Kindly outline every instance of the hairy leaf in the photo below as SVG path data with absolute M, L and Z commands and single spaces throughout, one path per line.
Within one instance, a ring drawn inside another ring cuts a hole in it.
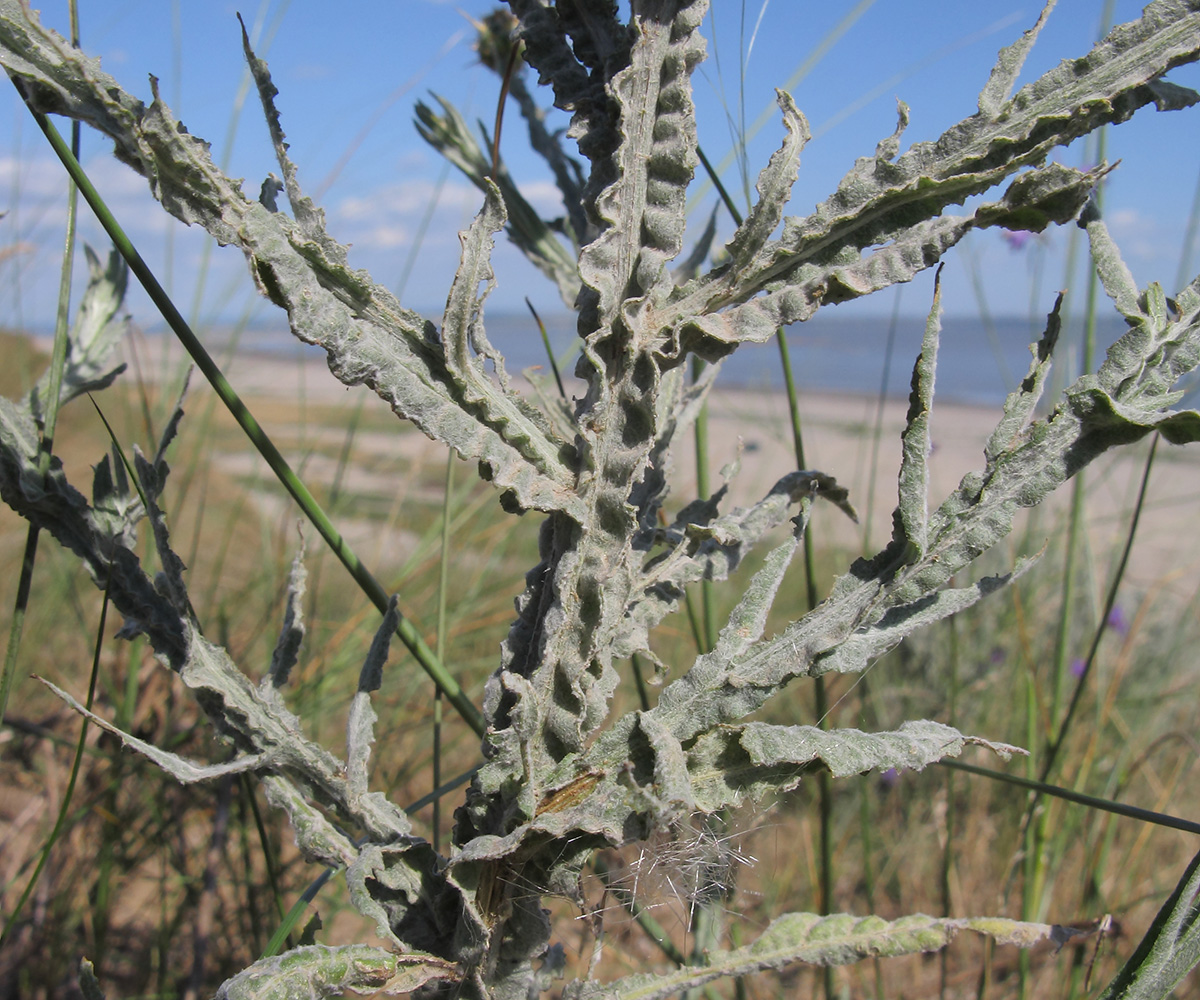
M 928 317 L 921 351 L 914 367 L 906 427 L 902 435 L 902 457 L 899 475 L 899 501 L 895 519 L 897 527 L 908 544 L 912 545 L 919 555 L 923 555 L 927 545 L 928 491 L 928 457 L 931 447 L 929 420 L 932 406 L 941 320 L 941 265 L 935 279 L 933 304 Z
M 455 970 L 450 964 L 432 955 L 411 954 L 397 955 L 369 945 L 351 945 L 340 947 L 312 945 L 295 949 L 279 956 L 260 960 L 221 985 L 216 994 L 217 1000 L 290 1000 L 339 996 L 349 992 L 361 995 L 394 995 L 411 992 L 433 981 L 455 979 Z
M 814 726 L 777 726 L 758 723 L 714 729 L 700 737 L 687 753 L 687 765 L 696 806 L 707 813 L 749 801 L 761 801 L 770 795 L 792 790 L 811 771 L 822 766 L 838 779 L 871 771 L 900 770 L 921 770 L 929 764 L 945 758 L 958 756 L 966 745 L 980 745 L 1006 758 L 1020 749 L 964 735 L 952 728 L 932 721 L 905 722 L 897 732 L 866 733 L 855 730 L 824 730 Z
M 1034 26 L 1022 34 L 1021 38 L 1001 50 L 998 59 L 979 98 L 979 113 L 986 118 L 996 119 L 1009 99 L 1013 87 L 1027 56 L 1058 0 L 1048 0 Z
M 60 406 L 81 395 L 108 387 L 126 367 L 124 363 L 113 364 L 112 358 L 116 347 L 129 330 L 129 316 L 122 311 L 128 276 L 128 266 L 115 250 L 111 251 L 106 264 L 102 264 L 90 246 L 84 246 L 90 278 L 80 301 L 75 322 L 68 333 L 66 357 L 59 397 Z M 49 388 L 50 374 L 46 372 L 31 393 L 31 406 L 39 424 L 43 421 L 44 400 Z
M 1191 862 L 1171 895 L 1160 910 L 1138 947 L 1102 995 L 1100 1000 L 1158 1000 L 1169 995 L 1188 972 L 1200 962 L 1200 874 L 1200 853 Z
M 555 511 L 572 505 L 573 470 L 560 453 L 562 443 L 553 440 L 495 386 L 491 397 L 504 416 L 490 423 L 487 415 L 464 405 L 441 356 L 436 329 L 363 273 L 348 268 L 346 250 L 324 231 L 323 214 L 302 195 L 286 154 L 272 100 L 274 89 L 261 63 L 253 63 L 283 169 L 295 220 L 248 197 L 213 165 L 207 143 L 188 134 L 156 95 L 148 107 L 125 91 L 97 65 L 53 32 L 43 29 L 17 0 L 0 0 L 0 62 L 21 82 L 34 105 L 46 111 L 73 115 L 115 139 L 117 156 L 145 176 L 164 207 L 183 222 L 204 226 L 219 242 L 240 247 L 262 292 L 287 311 L 295 335 L 328 351 L 331 371 L 347 385 L 367 384 L 399 414 L 456 449 L 463 458 L 482 462 L 499 488 L 512 491 L 520 507 Z
M 608 984 L 578 983 L 564 994 L 574 1000 L 658 1000 L 721 978 L 742 976 L 799 962 L 817 965 L 844 965 L 867 958 L 882 958 L 940 950 L 965 929 L 985 935 L 1000 943 L 1029 947 L 1045 940 L 1060 943 L 1074 935 L 1073 928 L 998 918 L 942 918 L 914 915 L 889 922 L 877 917 L 859 917 L 841 914 L 829 916 L 793 912 L 775 919 L 754 943 L 734 950 L 708 953 L 703 967 L 685 967 L 669 973 L 632 975 Z
M 505 212 L 505 227 L 510 239 L 533 264 L 555 284 L 564 303 L 573 306 L 580 284 L 575 257 L 523 196 L 505 168 L 494 173 L 489 157 L 456 109 L 441 97 L 434 95 L 442 110 L 440 115 L 420 101 L 415 108 L 417 131 L 426 141 L 454 165 L 486 195 L 493 186 L 499 189 Z

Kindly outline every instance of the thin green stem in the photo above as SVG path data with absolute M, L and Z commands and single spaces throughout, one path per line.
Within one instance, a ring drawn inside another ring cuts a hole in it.
M 46 117 L 30 108 L 31 113 L 105 229 L 158 309 L 248 438 L 366 595 L 382 614 L 387 610 L 388 594 L 358 558 L 233 389 L 166 293 L 103 201 L 54 127 Z M 482 714 L 428 646 L 410 620 L 402 615 L 396 634 L 445 696 L 478 735 L 483 736 L 485 726 Z
M 567 397 L 557 361 L 554 355 L 546 327 L 529 298 L 525 296 L 525 302 L 539 329 L 543 343 L 561 398 L 566 401 Z
M 1047 748 L 1040 775 L 1042 782 L 1046 781 L 1052 772 L 1058 756 L 1066 739 L 1083 691 L 1094 664 L 1101 640 L 1106 631 L 1128 563 L 1142 512 L 1144 508 L 1150 475 L 1160 436 L 1155 432 L 1145 464 L 1133 515 L 1119 562 L 1108 589 L 1101 618 L 1096 628 L 1080 674 L 1076 681 L 1067 710 L 1055 736 Z
M 695 466 L 697 498 L 708 501 L 712 494 L 709 471 L 708 450 L 708 406 L 706 401 L 702 406 L 694 422 Z M 703 645 L 699 651 L 706 654 L 716 647 L 717 630 L 714 600 L 713 581 L 706 578 L 701 581 L 701 617 Z M 692 377 L 694 381 L 699 379 L 706 365 L 700 358 L 692 357 Z
M 638 693 L 640 706 L 642 711 L 649 711 L 651 707 L 647 688 L 640 656 L 634 653 L 631 657 L 631 668 L 634 676 L 635 684 Z
M 53 827 L 43 847 L 38 862 L 23 891 L 7 918 L 3 930 L 0 934 L 0 949 L 4 945 L 16 923 L 46 864 L 53 848 L 65 827 L 84 754 L 89 721 L 83 717 L 66 789 Z M 90 710 L 93 703 L 99 670 L 100 653 L 104 642 L 109 593 L 106 587 L 100 611 L 87 696 L 85 706 Z
M 68 177 L 67 194 L 67 213 L 54 338 L 50 367 L 50 378 L 46 398 L 41 401 L 44 421 L 39 444 L 38 469 L 43 476 L 49 471 L 57 420 L 62 380 L 67 352 L 71 288 L 75 249 L 78 195 L 75 182 Z M 28 526 L 26 541 L 0 681 L 0 720 L 4 716 L 15 676 L 37 552 L 39 528 L 32 523 Z M 69 9 L 72 44 L 79 47 L 78 12 L 76 0 L 70 0 Z M 81 140 L 81 127 L 79 121 L 72 121 L 70 153 L 78 160 Z
M 1160 826 L 1200 835 L 1200 823 L 1175 816 L 1088 795 L 1055 785 L 972 765 L 954 759 L 942 759 L 938 764 L 949 769 L 966 772 L 1029 790 L 1040 796 L 1047 795 L 1098 810 Z
M 452 450 L 447 455 L 443 501 L 437 606 L 436 656 L 444 662 L 447 626 L 446 618 L 451 530 L 451 507 L 454 479 L 454 464 L 456 460 Z M 435 689 L 433 708 L 432 784 L 435 789 L 441 785 L 442 761 L 442 719 L 443 701 L 440 689 Z M 439 849 L 441 813 L 440 797 L 433 800 L 431 823 L 431 844 L 435 852 Z

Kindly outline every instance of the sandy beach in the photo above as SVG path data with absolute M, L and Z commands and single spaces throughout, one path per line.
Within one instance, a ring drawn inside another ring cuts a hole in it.
M 813 519 L 819 539 L 851 551 L 863 551 L 865 530 L 872 552 L 889 538 L 907 399 L 894 397 L 883 402 L 862 395 L 805 392 L 800 402 L 807 463 L 848 487 L 861 519 L 857 525 L 827 504 Z M 1200 450 L 1163 444 L 1159 446 L 1125 584 L 1129 597 L 1187 601 L 1200 589 L 1200 541 L 1184 527 L 1193 520 L 1200 491 Z M 740 457 L 740 471 L 729 487 L 729 503 L 743 505 L 760 498 L 779 477 L 794 467 L 787 401 L 784 394 L 722 387 L 719 382 L 710 397 L 710 459 L 715 483 L 718 470 Z M 332 377 L 318 353 L 289 357 L 242 352 L 225 369 L 236 391 L 255 409 L 256 402 L 266 413 L 287 411 L 286 403 L 301 400 L 307 405 L 352 407 L 366 393 L 369 407 L 385 407 L 364 387 L 347 388 Z M 1148 453 L 1148 438 L 1137 446 L 1104 456 L 1086 470 L 1087 521 L 1094 562 L 1103 579 L 1126 536 Z M 957 485 L 963 475 L 983 466 L 983 447 L 999 415 L 999 408 L 938 402 L 935 398 L 932 422 L 930 507 L 936 507 Z M 135 365 L 150 382 L 155 372 L 178 371 L 185 357 L 174 340 L 156 338 L 141 343 Z M 1072 487 L 1068 483 L 1045 504 L 1029 540 L 1041 545 L 1049 535 L 1063 530 Z M 378 448 L 401 446 L 414 462 L 440 462 L 444 449 L 439 443 L 412 434 L 380 440 Z M 695 495 L 690 442 L 676 451 L 675 496 L 681 503 Z M 289 429 L 266 418 L 264 426 L 285 441 Z M 192 381 L 195 393 L 210 392 L 197 372 Z M 306 464 L 306 475 L 321 477 L 323 465 Z M 878 420 L 881 429 L 876 454 L 873 430 Z M 280 501 L 263 499 L 275 514 Z M 404 547 L 399 538 L 386 548 Z

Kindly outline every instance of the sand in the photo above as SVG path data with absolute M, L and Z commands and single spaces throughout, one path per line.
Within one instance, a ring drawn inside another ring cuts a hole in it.
M 907 399 L 889 398 L 880 409 L 876 399 L 857 395 L 805 392 L 800 402 L 807 463 L 848 487 L 861 519 L 857 526 L 828 504 L 813 518 L 818 541 L 861 552 L 866 531 L 872 552 L 889 537 Z M 1191 530 L 1200 494 L 1200 447 L 1184 448 L 1159 445 L 1124 587 L 1129 603 L 1143 599 L 1187 601 L 1200 587 L 1200 540 Z M 778 477 L 795 467 L 786 398 L 780 393 L 716 388 L 710 401 L 710 452 L 713 474 L 740 456 L 740 471 L 730 486 L 730 503 L 742 505 L 761 497 Z M 290 358 L 242 352 L 226 368 L 234 388 L 254 407 L 279 410 L 278 404 L 302 399 L 309 405 L 352 407 L 367 388 L 347 388 L 333 378 L 319 354 Z M 1149 447 L 1148 440 L 1097 459 L 1086 471 L 1086 514 L 1093 559 L 1104 580 L 1127 534 Z M 983 447 L 999 414 L 998 408 L 935 401 L 931 423 L 930 506 L 936 506 L 955 488 L 964 473 L 983 467 Z M 1059 490 L 1044 507 L 1023 545 L 1036 550 L 1051 535 L 1063 531 L 1071 484 Z M 143 375 L 153 380 L 154 372 L 173 371 L 184 355 L 175 343 L 142 344 L 138 362 Z M 439 462 L 443 446 L 419 436 L 381 437 L 378 448 L 402 446 L 416 462 Z M 695 494 L 690 440 L 676 455 L 675 497 L 681 503 Z M 305 466 L 308 475 L 332 474 L 330 463 Z M 881 429 L 875 454 L 872 431 L 877 419 Z M 278 514 L 277 502 L 264 499 L 269 514 Z

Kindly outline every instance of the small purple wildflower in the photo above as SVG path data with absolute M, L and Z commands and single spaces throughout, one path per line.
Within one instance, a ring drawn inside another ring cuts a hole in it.
M 1130 623 L 1123 608 L 1119 605 L 1114 604 L 1106 620 L 1107 626 L 1118 634 L 1123 636 L 1127 634 L 1130 627 Z
M 1012 251 L 1016 252 L 1022 250 L 1029 241 L 1033 239 L 1035 235 L 1033 232 L 1024 230 L 1012 231 L 1002 229 L 1000 233 L 1001 237 L 1009 246 Z
M 1081 658 L 1076 658 L 1071 661 L 1069 668 L 1072 675 L 1077 678 L 1082 677 L 1086 670 L 1086 661 Z
M 898 770 L 893 767 L 883 772 L 879 775 L 879 784 L 886 790 L 892 790 L 899 782 L 900 776 Z

